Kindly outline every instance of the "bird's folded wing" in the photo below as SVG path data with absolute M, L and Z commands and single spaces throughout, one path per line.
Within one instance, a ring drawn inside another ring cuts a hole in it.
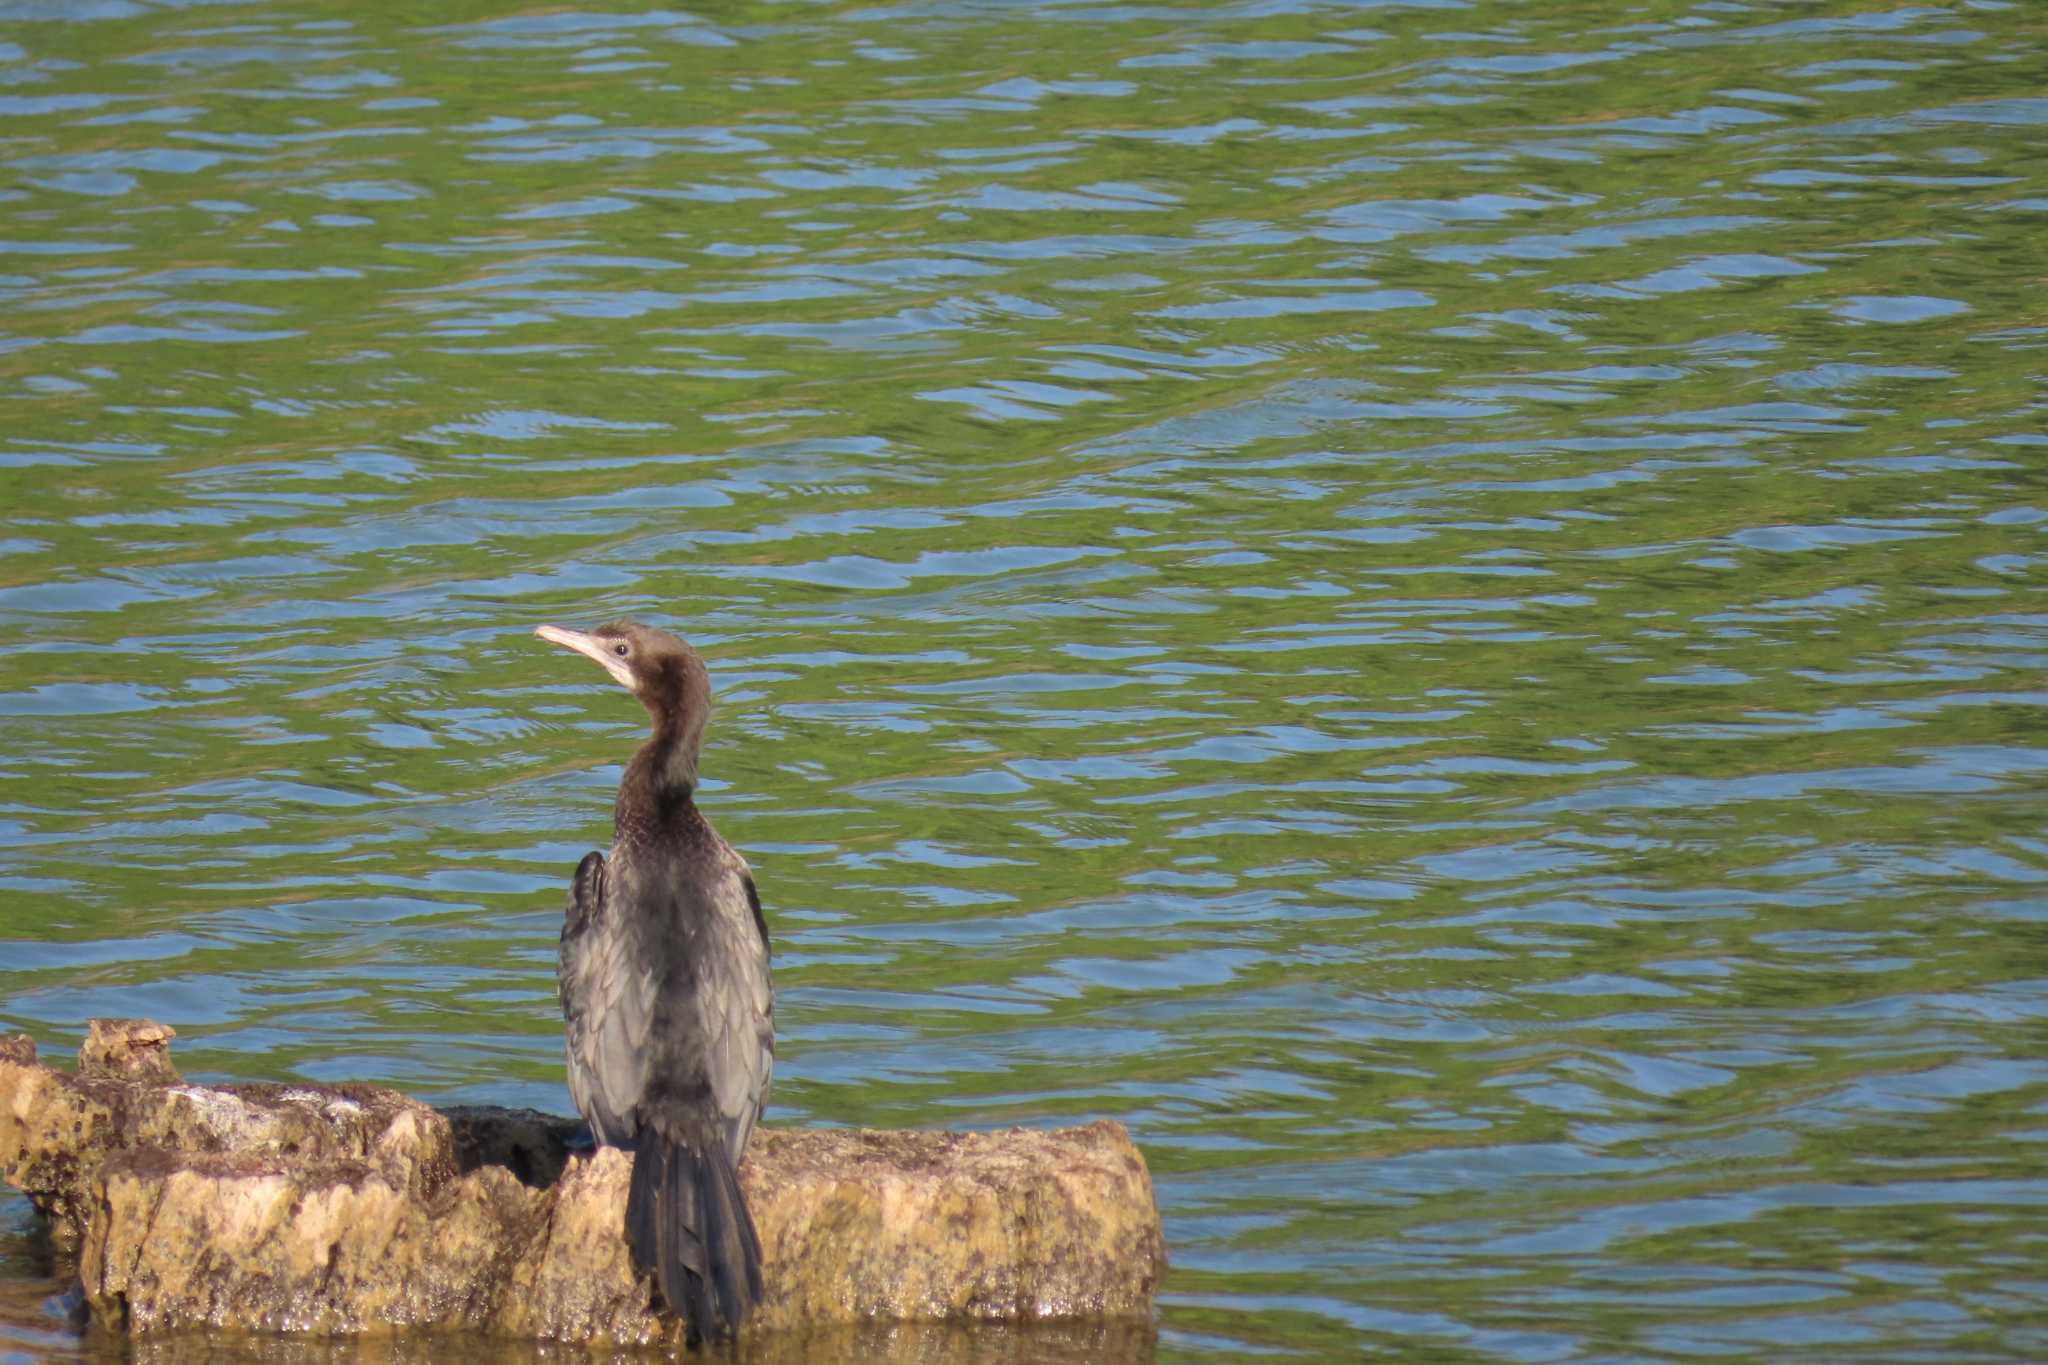
M 724 1127 L 729 1152 L 737 1163 L 767 1098 L 774 1060 L 773 1001 L 766 940 L 753 881 L 741 861 L 733 875 L 719 884 L 714 915 L 710 917 L 724 949 L 713 954 L 697 1003 L 707 1047 L 708 1077 L 715 1106 Z
M 638 1129 L 635 1109 L 646 1089 L 658 982 L 650 956 L 638 950 L 632 927 L 607 904 L 608 876 L 603 856 L 592 852 L 578 868 L 563 929 L 558 979 L 565 1018 L 569 1085 L 575 1104 L 600 1141 L 619 1145 L 630 1141 Z

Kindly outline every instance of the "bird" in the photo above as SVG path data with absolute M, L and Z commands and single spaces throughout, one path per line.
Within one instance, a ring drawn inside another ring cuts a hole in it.
M 767 1099 L 775 1056 L 769 934 L 750 866 L 716 831 L 695 802 L 700 751 L 712 701 L 708 671 L 694 648 L 666 631 L 624 619 L 583 632 L 542 624 L 534 634 L 596 661 L 651 713 L 653 733 L 627 763 L 617 798 L 610 854 L 590 851 L 576 869 L 561 931 L 558 982 L 565 1021 L 568 1082 L 577 1109 L 597 1141 L 633 1154 L 624 1232 L 635 1264 L 652 1278 L 670 1312 L 684 1315 L 689 1345 L 734 1333 L 763 1296 L 762 1246 L 736 1170 Z

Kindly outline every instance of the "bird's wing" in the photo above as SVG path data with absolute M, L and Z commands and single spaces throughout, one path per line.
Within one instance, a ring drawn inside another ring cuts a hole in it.
M 665 918 L 674 935 L 654 954 L 665 961 L 664 984 L 654 1028 L 647 1119 L 665 1134 L 683 1134 L 693 1125 L 715 1124 L 733 1161 L 738 1162 L 767 1097 L 773 1062 L 773 1004 L 766 944 L 744 863 L 734 856 L 717 877 L 681 880 L 669 888 L 674 908 Z
M 634 1111 L 646 1087 L 658 983 L 653 964 L 636 947 L 633 927 L 608 904 L 609 869 L 602 854 L 591 852 L 578 867 L 562 931 L 558 979 L 565 1020 L 569 1086 L 577 1108 L 601 1142 L 620 1145 L 631 1140 L 638 1127 Z
M 774 1062 L 773 993 L 770 976 L 768 935 L 756 885 L 744 860 L 734 856 L 745 911 L 731 915 L 743 950 L 731 955 L 732 970 L 725 990 L 714 997 L 721 1017 L 715 1028 L 721 1035 L 718 1064 L 712 1074 L 714 1099 L 726 1128 L 728 1148 L 737 1164 L 767 1100 Z

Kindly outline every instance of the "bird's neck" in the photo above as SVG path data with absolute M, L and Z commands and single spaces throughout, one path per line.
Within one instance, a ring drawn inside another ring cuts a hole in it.
M 664 717 L 657 717 L 654 735 L 635 753 L 624 774 L 615 814 L 619 829 L 657 827 L 692 808 L 697 779 L 697 746 L 693 737 Z

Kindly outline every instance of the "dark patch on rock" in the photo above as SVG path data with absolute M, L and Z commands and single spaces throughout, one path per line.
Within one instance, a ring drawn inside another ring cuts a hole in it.
M 556 1183 L 568 1160 L 570 1144 L 582 1127 L 576 1120 L 532 1110 L 482 1106 L 456 1106 L 441 1111 L 453 1127 L 458 1172 L 466 1174 L 485 1166 L 504 1166 L 524 1185 L 544 1189 Z

